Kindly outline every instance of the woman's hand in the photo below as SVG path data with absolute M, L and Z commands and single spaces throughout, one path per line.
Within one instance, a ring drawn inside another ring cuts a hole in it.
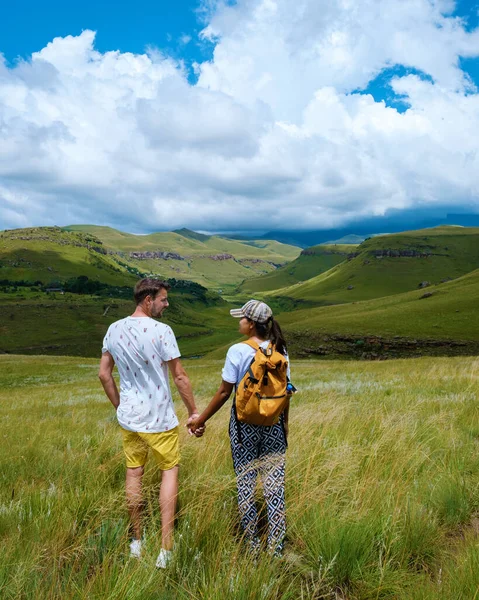
M 189 435 L 195 435 L 195 437 L 200 437 L 204 434 L 206 427 L 204 422 L 200 421 L 198 413 L 193 413 L 189 418 L 185 426 L 188 428 Z

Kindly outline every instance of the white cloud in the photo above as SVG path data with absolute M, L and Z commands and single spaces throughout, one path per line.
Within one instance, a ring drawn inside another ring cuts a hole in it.
M 0 227 L 77 222 L 105 223 L 136 231 L 187 226 L 203 230 L 234 229 L 311 228 L 342 225 L 349 220 L 417 206 L 477 203 L 479 192 L 479 94 L 459 66 L 459 56 L 479 57 L 479 31 L 468 32 L 460 19 L 451 16 L 454 2 L 421 0 L 339 0 L 319 3 L 315 0 L 241 0 L 234 6 L 209 2 L 210 19 L 202 35 L 216 40 L 213 62 L 198 64 L 199 81 L 192 87 L 180 63 L 154 50 L 143 55 L 115 52 L 101 53 L 94 50 L 94 33 L 88 30 L 76 37 L 58 38 L 13 69 L 0 62 Z M 365 87 L 385 67 L 401 64 L 430 75 L 432 82 L 410 75 L 392 80 L 394 92 L 402 94 L 410 107 L 404 114 L 354 90 Z

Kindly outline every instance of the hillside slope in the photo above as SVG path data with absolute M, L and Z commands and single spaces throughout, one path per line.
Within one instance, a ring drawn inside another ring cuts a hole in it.
M 298 355 L 335 353 L 342 348 L 345 354 L 360 355 L 365 351 L 395 355 L 428 354 L 473 354 L 479 352 L 479 268 L 463 277 L 428 288 L 382 298 L 333 306 L 325 306 L 282 314 L 280 319 L 293 352 Z M 451 345 L 450 341 L 465 342 Z
M 479 267 L 479 228 L 440 227 L 431 229 L 375 237 L 365 241 L 357 248 L 355 257 L 334 267 L 328 271 L 305 282 L 274 291 L 274 295 L 305 301 L 313 301 L 324 305 L 364 300 L 397 294 L 418 288 L 424 282 L 435 284 L 464 275 Z
M 132 313 L 135 309 L 130 289 L 124 300 L 116 297 L 66 293 L 44 293 L 35 288 L 21 287 L 15 291 L 0 291 L 0 353 L 27 354 L 48 354 L 78 356 L 100 356 L 103 337 L 109 324 Z M 162 320 L 172 325 L 184 357 L 201 355 L 231 341 L 237 334 L 231 324 L 228 306 L 219 296 L 194 283 L 175 281 L 169 293 L 170 304 Z
M 0 280 L 41 282 L 46 285 L 52 282 L 60 282 L 75 277 L 82 276 L 111 285 L 120 286 L 133 285 L 137 278 L 123 265 L 117 262 L 113 256 L 108 254 L 101 240 L 90 234 L 66 231 L 56 227 L 43 227 L 11 230 L 0 232 Z
M 338 264 L 342 263 L 358 247 L 355 245 L 320 245 L 305 249 L 301 253 L 298 258 L 273 272 L 263 276 L 246 280 L 239 287 L 239 292 L 248 292 L 252 293 L 273 290 L 305 281 L 327 271 Z

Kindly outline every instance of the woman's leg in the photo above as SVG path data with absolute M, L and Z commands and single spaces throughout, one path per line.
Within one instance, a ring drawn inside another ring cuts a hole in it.
M 239 440 L 236 420 L 233 416 L 230 422 L 230 438 L 233 463 L 237 480 L 238 502 L 241 524 L 246 540 L 255 547 L 258 543 L 257 534 L 258 517 L 255 499 L 255 491 L 258 471 L 256 461 L 258 451 L 259 435 L 255 426 L 239 422 L 238 425 L 241 429 L 241 441 Z
M 262 428 L 259 465 L 267 509 L 268 521 L 268 550 L 278 556 L 282 553 L 284 539 L 286 532 L 285 497 L 285 458 L 286 442 L 283 427 L 280 424 Z

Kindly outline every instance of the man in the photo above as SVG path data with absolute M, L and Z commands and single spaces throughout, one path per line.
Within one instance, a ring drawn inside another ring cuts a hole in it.
M 110 325 L 104 340 L 100 365 L 99 376 L 106 394 L 116 410 L 118 421 L 122 429 L 124 451 L 126 459 L 126 496 L 133 534 L 130 550 L 130 555 L 139 559 L 142 550 L 141 533 L 142 479 L 149 449 L 153 452 L 162 474 L 159 498 L 162 527 L 162 546 L 156 565 L 160 568 L 165 568 L 170 560 L 173 543 L 173 528 L 178 489 L 178 465 L 179 461 L 178 420 L 174 410 L 168 379 L 168 368 L 188 412 L 187 427 L 198 415 L 189 379 L 179 359 L 180 354 L 173 331 L 169 326 L 153 319 L 161 316 L 168 305 L 168 292 L 170 284 L 156 279 L 148 278 L 138 282 L 133 290 L 137 307 L 133 314 Z M 120 393 L 112 374 L 115 363 L 120 374 Z

